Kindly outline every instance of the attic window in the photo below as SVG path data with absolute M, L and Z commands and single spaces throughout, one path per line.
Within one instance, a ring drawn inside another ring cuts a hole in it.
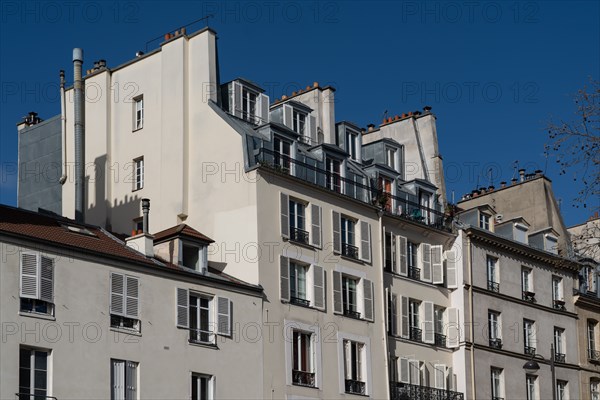
M 480 211 L 479 218 L 479 228 L 490 231 L 490 217 L 488 214 L 482 213 Z
M 514 231 L 514 239 L 519 242 L 527 244 L 528 242 L 527 233 L 528 229 L 527 226 L 523 225 L 524 224 L 515 223 L 514 226 L 515 230 Z
M 552 235 L 546 234 L 545 237 L 545 250 L 552 253 L 557 254 L 558 254 L 558 238 Z
M 67 228 L 68 231 L 75 233 L 92 237 L 97 237 L 96 235 L 87 229 L 82 227 L 75 226 L 69 225 L 63 225 L 63 227 Z
M 206 270 L 207 264 L 207 247 L 205 246 L 189 243 L 182 242 L 180 264 L 185 267 L 198 271 Z

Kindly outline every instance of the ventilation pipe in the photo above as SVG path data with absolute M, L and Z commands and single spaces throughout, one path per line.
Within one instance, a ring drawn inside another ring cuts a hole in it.
M 143 198 L 142 201 L 143 222 L 143 233 L 145 234 L 149 234 L 149 220 L 150 200 L 147 198 Z
M 66 115 L 65 92 L 65 71 L 60 69 L 60 90 L 61 112 L 61 137 L 62 159 L 62 173 L 59 181 L 62 186 L 65 183 L 67 178 L 67 162 L 66 139 Z
M 74 77 L 74 130 L 75 134 L 74 138 L 75 154 L 75 220 L 78 222 L 84 222 L 84 181 L 85 165 L 84 148 L 85 144 L 84 97 L 84 83 L 82 77 L 83 49 L 76 47 L 73 51 Z

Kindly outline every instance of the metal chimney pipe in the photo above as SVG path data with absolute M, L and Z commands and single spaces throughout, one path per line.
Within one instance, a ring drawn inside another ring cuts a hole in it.
M 67 163 L 66 140 L 66 114 L 65 91 L 65 71 L 60 69 L 60 90 L 61 112 L 61 135 L 62 157 L 62 167 L 61 165 L 62 173 L 59 181 L 62 186 L 66 182 L 67 176 Z
M 84 83 L 82 77 L 83 51 L 80 47 L 73 49 L 74 79 L 74 129 L 75 133 L 74 137 L 75 155 L 75 220 L 79 222 L 84 222 L 84 199 L 85 159 L 84 154 L 85 138 L 84 93 Z
M 146 198 L 143 198 L 142 201 L 143 222 L 143 233 L 145 234 L 149 234 L 149 217 L 150 203 L 150 199 Z
M 519 172 L 518 170 L 520 177 L 520 182 L 523 182 L 525 179 L 525 169 L 519 169 Z

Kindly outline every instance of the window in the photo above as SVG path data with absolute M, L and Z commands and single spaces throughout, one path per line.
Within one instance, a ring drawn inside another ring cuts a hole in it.
M 524 353 L 530 355 L 534 355 L 536 350 L 536 344 L 535 325 L 534 321 L 524 319 L 523 321 L 524 333 L 523 331 L 524 343 Z
M 304 137 L 305 134 L 305 129 L 307 114 L 294 109 L 293 112 L 292 129 L 297 133 Z
M 503 371 L 502 369 L 491 367 L 491 390 L 492 400 L 502 399 L 504 398 L 503 377 Z
M 556 383 L 556 388 L 557 400 L 568 400 L 569 396 L 568 395 L 568 383 L 567 381 L 557 380 Z
M 111 273 L 110 278 L 110 313 L 111 327 L 118 328 L 122 328 L 140 331 L 139 310 L 139 285 L 138 278 L 116 273 Z
M 386 146 L 385 151 L 386 161 L 386 165 L 395 170 L 396 170 L 396 149 L 392 148 L 393 147 Z
M 498 269 L 497 265 L 498 263 L 498 259 L 491 256 L 487 256 L 487 269 L 488 285 L 488 289 L 495 292 L 499 292 L 499 288 Z
M 364 344 L 356 341 L 348 340 L 343 340 L 344 350 L 344 363 L 345 385 L 345 392 L 350 393 L 364 395 L 366 394 L 366 379 L 365 348 Z
M 600 400 L 600 380 L 591 380 L 590 383 L 590 394 L 591 400 Z
M 490 216 L 487 214 L 479 212 L 479 228 L 490 231 Z
M 302 305 L 309 306 L 310 304 L 307 297 L 307 272 L 308 266 L 300 264 L 296 262 L 290 262 L 290 301 L 293 303 Z
M 293 332 L 292 349 L 293 355 L 292 378 L 293 385 L 315 387 L 314 359 L 313 344 L 313 333 L 295 330 Z
M 145 158 L 141 157 L 133 160 L 134 168 L 134 191 L 142 189 L 144 186 L 144 159 Z
M 396 236 L 390 232 L 385 232 L 385 267 L 386 271 L 391 272 L 397 272 L 396 261 L 397 263 L 396 256 Z
M 298 242 L 308 244 L 309 240 L 309 234 L 306 229 L 305 216 L 305 211 L 306 205 L 296 200 L 289 200 L 289 209 L 290 235 L 290 239 Z
M 431 221 L 430 217 L 431 201 L 431 194 L 427 192 L 421 191 L 419 191 L 419 203 L 421 207 L 421 215 L 423 222 L 427 223 L 428 225 Z
M 380 176 L 378 179 L 378 188 L 381 194 L 381 198 L 378 199 L 378 205 L 388 212 L 392 212 L 392 189 L 393 185 L 392 184 L 392 180 L 388 178 Z
M 554 353 L 555 351 L 554 358 L 555 362 L 565 362 L 565 357 L 564 334 L 564 329 L 554 327 Z
M 364 278 L 360 278 L 355 275 L 350 275 L 334 270 L 333 273 L 333 294 L 334 312 L 338 314 L 342 314 L 349 317 L 359 319 L 361 318 L 369 321 L 373 321 L 374 313 L 374 289 L 373 282 Z M 355 274 L 361 274 L 357 270 Z
M 446 347 L 445 324 L 445 308 L 435 306 L 434 309 L 434 325 L 435 341 L 435 345 L 441 347 Z
M 231 315 L 232 306 L 231 301 L 226 297 L 198 294 L 183 288 L 177 288 L 176 291 L 176 321 L 177 327 L 189 330 L 189 341 L 193 343 L 214 344 L 215 338 L 215 333 L 224 336 L 231 336 L 232 314 Z
M 532 274 L 532 270 L 531 269 L 526 267 L 522 267 L 521 275 L 522 279 L 522 291 L 524 292 L 528 292 L 532 293 L 533 291 L 533 283 L 531 278 Z
M 336 192 L 341 193 L 341 162 L 337 159 L 326 156 L 326 168 L 327 188 Z
M 345 130 L 346 134 L 346 138 L 347 152 L 350 154 L 351 158 L 355 160 L 359 160 L 359 151 L 358 134 L 346 128 Z
M 48 387 L 49 385 L 49 352 L 41 350 L 26 348 L 20 348 L 19 375 L 19 390 L 18 399 L 23 400 L 42 399 L 49 395 Z
M 190 342 L 201 343 L 214 344 L 213 319 L 211 309 L 212 298 L 211 297 L 194 294 L 190 294 L 189 299 Z
M 255 119 L 257 114 L 256 109 L 257 93 L 251 91 L 244 87 L 242 90 L 242 118 L 247 121 L 255 123 Z
M 138 400 L 138 380 L 137 373 L 138 363 L 122 360 L 113 360 L 111 362 L 111 400 Z
M 565 305 L 563 294 L 563 285 L 562 278 L 557 276 L 553 276 L 552 279 L 553 308 L 561 310 L 566 310 Z
M 488 321 L 489 339 L 489 343 L 490 347 L 501 349 L 502 347 L 502 343 L 500 313 L 493 311 L 488 311 Z
M 313 307 L 319 309 L 325 309 L 325 280 L 323 267 L 316 265 L 309 265 L 280 255 L 280 295 L 282 301 L 305 307 Z
M 342 275 L 342 296 L 344 308 L 344 314 L 351 316 L 360 317 L 360 313 L 358 311 L 357 292 L 358 280 L 352 277 Z
M 588 359 L 594 361 L 600 361 L 600 351 L 597 351 L 596 343 L 596 339 L 598 322 L 594 320 L 588 319 L 587 322 L 587 339 L 588 355 Z
M 144 116 L 144 106 L 143 97 L 141 96 L 134 99 L 134 130 L 137 130 L 143 128 Z
M 287 141 L 283 140 L 278 137 L 274 137 L 274 165 L 280 168 L 287 169 L 289 172 L 291 161 L 291 143 Z
M 355 244 L 355 227 L 356 221 L 342 215 L 341 220 L 341 233 L 342 255 L 352 258 L 357 259 L 359 258 L 358 252 L 358 248 Z
M 407 259 L 408 267 L 411 268 L 409 267 L 417 268 L 418 264 L 418 245 L 414 243 L 410 242 L 407 242 Z
M 590 294 L 595 295 L 597 291 L 597 284 L 595 267 L 591 266 L 584 266 L 581 271 L 581 278 L 582 284 L 580 284 L 580 292 L 586 294 Z
M 397 313 L 397 295 L 392 293 L 388 293 L 388 311 L 387 315 L 388 319 L 388 333 L 393 336 L 397 335 L 398 331 L 398 327 L 397 320 L 398 322 Z
M 132 229 L 134 233 L 133 235 L 140 233 L 143 231 L 143 217 L 138 217 L 134 219 L 133 218 Z
M 191 384 L 192 385 L 191 390 L 192 395 L 190 400 L 209 400 L 213 399 L 213 380 L 212 376 L 208 375 L 192 373 Z
M 20 255 L 20 312 L 54 315 L 53 280 L 54 282 L 54 259 L 32 252 L 22 252 Z
M 527 375 L 526 378 L 526 399 L 529 400 L 538 400 L 537 389 L 537 376 L 533 375 Z
M 417 300 L 409 299 L 409 339 L 411 340 L 420 342 L 422 339 L 422 332 L 420 328 L 420 307 L 421 303 Z

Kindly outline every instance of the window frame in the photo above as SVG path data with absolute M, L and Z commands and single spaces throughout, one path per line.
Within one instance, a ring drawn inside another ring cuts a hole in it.
M 557 400 L 569 400 L 568 381 L 556 379 L 556 392 Z
M 191 372 L 191 385 L 190 400 L 212 400 L 214 397 L 214 376 L 206 374 Z M 206 388 L 207 392 L 205 397 L 200 391 L 202 380 L 206 380 Z M 196 396 L 194 396 L 194 386 L 196 383 Z M 196 378 L 197 382 L 194 382 Z
M 533 280 L 533 269 L 525 266 L 521 266 L 521 281 L 522 291 L 525 292 L 534 293 Z
M 554 350 L 555 354 L 561 354 L 565 355 L 565 329 L 558 327 L 555 326 L 553 332 L 553 336 Z
M 489 255 L 486 256 L 487 275 L 488 281 L 498 284 L 499 284 L 499 274 L 498 265 L 499 259 L 496 257 Z
M 488 335 L 490 340 L 502 340 L 501 317 L 501 313 L 493 310 L 488 310 Z
M 308 113 L 299 110 L 293 107 L 292 114 L 292 130 L 297 133 L 303 138 L 307 137 L 306 132 L 307 134 L 307 129 Z
M 537 375 L 527 374 L 526 375 L 526 399 L 529 400 L 538 400 L 538 379 Z
M 503 368 L 497 368 L 492 366 L 490 371 L 491 385 L 491 393 L 492 399 L 500 398 L 504 398 L 504 389 Z
M 217 333 L 215 319 L 215 296 L 208 294 L 190 290 L 188 295 L 189 297 L 188 303 L 189 333 L 189 341 L 194 344 L 215 345 Z M 208 317 L 206 322 L 202 321 L 201 322 L 203 310 Z M 201 334 L 208 333 L 207 340 L 201 340 Z M 208 303 L 206 306 L 202 306 L 202 300 L 206 300 Z M 194 319 L 192 318 L 194 310 L 196 314 L 195 324 L 193 323 Z M 196 305 L 193 305 L 192 300 L 194 297 L 196 300 Z M 203 329 L 202 326 L 205 322 L 207 329 Z
M 360 313 L 359 289 L 360 285 L 361 279 L 344 273 L 343 272 L 341 277 L 342 281 L 342 305 L 344 314 L 348 313 L 346 312 Z M 354 282 L 354 288 L 352 289 L 349 284 L 350 282 Z M 354 303 L 351 302 L 353 296 Z
M 290 294 L 290 300 L 292 303 L 294 298 L 297 299 L 311 301 L 313 300 L 310 295 L 309 291 L 310 277 L 310 270 L 311 266 L 308 264 L 302 263 L 294 259 L 289 259 L 289 264 Z M 304 292 L 302 297 L 299 291 L 299 283 L 300 281 L 298 271 L 303 271 L 304 279 Z
M 293 327 L 292 332 L 291 348 L 292 364 L 291 368 L 292 372 L 292 385 L 299 386 L 317 388 L 316 371 L 316 348 L 315 344 L 316 336 L 314 332 Z M 297 373 L 310 375 L 302 377 L 305 379 L 306 377 L 311 378 L 312 383 L 304 383 L 300 382 L 294 377 Z M 304 367 L 302 366 L 303 362 L 302 353 L 308 361 L 308 365 Z M 307 348 L 303 347 L 307 344 Z
M 144 156 L 141 156 L 133 159 L 133 192 L 144 189 L 145 177 L 145 163 Z
M 490 222 L 491 216 L 488 214 L 481 212 L 479 212 L 479 228 L 485 230 L 490 231 Z
M 242 85 L 241 102 L 242 100 L 241 109 L 242 119 L 254 124 L 258 116 L 258 103 L 259 93 L 246 87 L 247 86 Z
M 390 168 L 396 171 L 397 171 L 397 163 L 398 165 L 397 156 L 397 149 L 391 146 L 387 145 L 385 147 L 385 164 Z
M 144 101 L 143 94 L 132 99 L 133 103 L 133 132 L 143 129 L 144 121 Z
M 587 319 L 586 323 L 587 339 L 587 346 L 588 352 L 597 350 L 597 337 L 596 339 L 598 328 L 598 321 L 591 319 Z
M 41 390 L 45 392 L 42 398 L 46 398 L 51 395 L 51 361 L 51 351 L 32 347 L 21 346 L 19 349 L 19 361 L 18 370 L 19 384 L 18 388 L 20 394 L 26 395 L 29 398 L 35 398 L 35 393 Z M 35 388 L 37 372 L 39 371 L 43 371 L 45 378 L 45 388 Z M 25 370 L 27 370 L 29 375 L 28 386 L 29 393 L 23 392 L 21 391 L 27 387 L 21 386 L 21 375 Z M 45 369 L 38 368 L 37 358 L 38 354 L 45 354 Z M 24 353 L 28 353 L 29 361 L 29 365 L 25 367 L 22 364 Z
M 326 182 L 326 186 L 328 189 L 341 194 L 343 193 L 343 186 L 344 186 L 342 181 L 343 177 L 343 161 L 329 155 L 325 155 Z
M 116 398 L 127 400 L 139 400 L 139 362 L 121 359 L 115 359 L 111 358 L 110 361 L 111 368 L 110 372 L 111 386 L 111 399 L 113 400 Z M 123 363 L 123 374 L 121 378 L 123 382 L 123 393 L 117 395 L 114 390 L 116 390 L 114 381 L 115 373 L 115 365 L 118 363 Z M 128 369 L 130 365 L 135 365 L 135 375 L 134 380 L 135 386 L 131 387 L 131 382 L 128 382 Z M 132 398 L 130 389 L 133 389 L 135 393 Z

